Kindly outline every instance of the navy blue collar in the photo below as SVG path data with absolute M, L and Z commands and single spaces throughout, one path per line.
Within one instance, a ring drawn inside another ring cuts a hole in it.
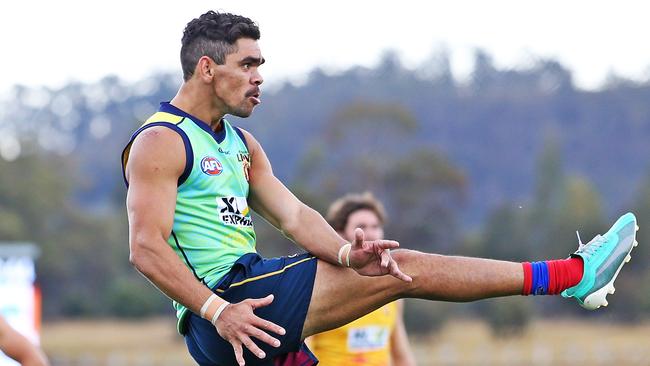
M 226 132 L 223 118 L 220 124 L 220 130 L 217 132 L 213 131 L 209 124 L 169 103 L 170 102 L 161 102 L 160 105 L 159 111 L 168 113 L 187 118 L 194 122 L 198 126 L 205 131 L 212 135 L 215 140 L 219 144 L 223 142 L 226 136 Z

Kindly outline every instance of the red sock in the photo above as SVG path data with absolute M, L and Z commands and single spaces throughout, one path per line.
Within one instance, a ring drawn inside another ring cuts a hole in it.
M 579 257 L 573 257 L 563 260 L 551 260 L 547 261 L 549 272 L 549 280 L 548 295 L 555 295 L 559 294 L 566 289 L 575 286 L 581 281 L 583 274 L 583 260 Z
M 550 295 L 555 295 L 559 294 L 564 290 L 578 284 L 582 278 L 583 274 L 583 260 L 579 257 L 572 257 L 572 258 L 561 260 L 550 260 L 544 262 L 548 270 L 548 289 L 545 294 Z M 533 265 L 529 262 L 522 262 L 524 281 L 522 291 L 522 295 L 530 295 L 533 290 Z M 536 286 L 540 284 L 538 277 Z M 545 283 L 542 277 L 541 283 Z M 535 262 L 539 265 L 542 262 Z
M 524 296 L 530 295 L 532 287 L 532 266 L 530 262 L 523 262 L 522 264 L 524 275 L 524 280 L 522 292 L 522 295 L 526 295 Z

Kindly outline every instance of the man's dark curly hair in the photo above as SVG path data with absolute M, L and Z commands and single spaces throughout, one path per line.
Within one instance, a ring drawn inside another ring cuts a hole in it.
M 260 37 L 260 32 L 258 27 L 251 19 L 241 16 L 228 13 L 221 13 L 209 11 L 188 23 L 183 34 L 181 52 L 181 63 L 183 71 L 183 77 L 185 81 L 189 80 L 193 74 L 199 59 L 204 56 L 209 56 L 216 64 L 224 64 L 227 55 L 236 51 L 235 42 L 241 38 L 250 38 L 257 41 Z

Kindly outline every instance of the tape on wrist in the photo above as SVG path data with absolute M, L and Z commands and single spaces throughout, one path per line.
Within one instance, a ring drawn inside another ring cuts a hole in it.
M 202 306 L 200 310 L 200 314 L 201 318 L 205 318 L 206 313 L 209 307 L 212 303 L 217 297 L 217 295 L 216 294 L 212 294 L 205 302 Z
M 340 265 L 344 265 L 343 262 L 343 254 L 345 251 L 345 265 L 346 267 L 350 267 L 350 261 L 349 257 L 351 249 L 351 244 L 349 243 L 344 245 L 339 249 L 339 250 L 337 258 Z
M 212 318 L 211 323 L 216 326 L 216 324 L 215 324 L 221 314 L 230 303 L 226 301 L 224 301 L 217 309 L 215 313 Z
M 350 246 L 346 253 L 346 266 L 349 267 L 350 267 L 350 260 L 351 244 Z

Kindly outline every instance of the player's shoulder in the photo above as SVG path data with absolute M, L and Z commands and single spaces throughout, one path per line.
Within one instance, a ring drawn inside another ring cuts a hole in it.
M 143 130 L 134 138 L 133 142 L 134 146 L 139 145 L 145 145 L 148 149 L 165 148 L 172 148 L 177 145 L 182 147 L 182 137 L 174 130 L 164 126 L 154 125 Z
M 183 166 L 185 162 L 185 151 L 183 139 L 177 132 L 169 128 L 162 126 L 152 126 L 141 131 L 134 139 L 129 153 L 130 157 L 129 160 L 139 161 L 140 163 L 147 162 L 155 162 L 158 164 L 173 166 Z
M 134 133 L 131 140 L 135 142 L 136 140 L 147 141 L 143 143 L 168 143 L 183 137 L 186 134 L 180 126 L 186 119 L 184 116 L 163 111 L 157 111 L 148 118 L 145 121 Z

